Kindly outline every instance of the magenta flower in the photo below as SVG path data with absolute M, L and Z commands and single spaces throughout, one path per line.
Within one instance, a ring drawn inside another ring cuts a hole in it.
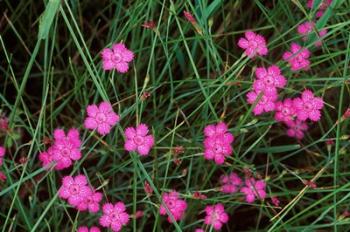
M 252 105 L 254 104 L 257 103 L 256 104 L 254 108 L 253 111 L 254 115 L 259 115 L 265 112 L 275 111 L 275 103 L 278 97 L 277 92 L 277 90 L 275 94 L 264 95 L 266 94 L 261 93 L 262 95 L 258 102 L 256 103 L 256 100 L 257 100 L 260 94 L 254 91 L 252 91 L 247 93 L 247 102 Z
M 275 115 L 275 120 L 279 122 L 286 122 L 294 120 L 296 116 L 296 111 L 294 106 L 293 99 L 288 98 L 283 101 L 276 102 L 275 107 L 276 112 Z
M 1 115 L 0 113 L 0 131 L 6 132 L 7 130 L 8 132 L 9 126 L 8 119 L 5 115 Z
M 323 108 L 324 104 L 322 98 L 316 97 L 314 96 L 313 92 L 307 89 L 305 90 L 304 90 L 301 97 L 299 98 L 295 98 L 293 102 L 297 114 L 297 118 L 302 121 L 309 119 L 313 121 L 319 121 L 321 117 L 321 109 Z
M 220 178 L 221 188 L 221 192 L 231 194 L 229 193 L 233 193 L 237 192 L 242 183 L 242 182 L 241 178 L 235 173 L 233 172 L 228 175 L 222 175 Z
M 85 120 L 84 124 L 85 128 L 93 130 L 97 130 L 98 133 L 102 135 L 106 135 L 110 132 L 112 127 L 116 125 L 116 124 L 120 119 L 119 115 L 114 112 L 112 106 L 109 102 L 101 102 L 98 106 L 94 104 L 87 107 L 87 117 Z
M 228 214 L 226 213 L 223 205 L 219 203 L 220 204 L 206 206 L 205 210 L 206 214 L 204 221 L 205 224 L 207 225 L 211 225 L 216 230 L 220 230 L 224 224 L 228 222 L 229 218 Z
M 251 203 L 255 201 L 256 198 L 260 199 L 264 199 L 266 197 L 266 193 L 265 188 L 266 188 L 266 184 L 264 180 L 256 180 L 253 178 L 249 178 L 245 180 L 245 186 L 241 188 L 241 190 L 240 191 L 245 194 L 245 198 L 247 203 Z
M 192 24 L 196 24 L 197 22 L 195 18 L 192 14 L 192 13 L 188 11 L 184 11 L 183 13 L 185 18 L 186 18 L 186 20 Z
M 134 58 L 134 53 L 128 49 L 126 47 L 124 43 L 117 43 L 112 46 L 112 49 L 108 48 L 103 49 L 102 53 L 101 54 L 103 62 L 103 68 L 105 71 L 110 70 L 116 70 L 121 73 L 125 73 L 127 72 L 129 68 L 129 64 Z
M 286 123 L 287 127 L 288 125 L 287 134 L 289 137 L 295 137 L 293 138 L 302 139 L 304 136 L 304 131 L 305 133 L 308 129 L 307 123 L 305 121 L 301 121 L 297 119 L 296 120 L 290 121 Z
M 196 228 L 194 232 L 206 232 L 201 228 Z
M 112 231 L 117 232 L 121 231 L 122 227 L 128 224 L 129 222 L 129 214 L 125 212 L 126 210 L 125 204 L 122 202 L 118 202 L 113 205 L 114 204 L 108 203 L 104 204 L 102 208 L 104 214 L 100 217 L 99 222 L 102 227 L 112 228 Z
M 312 22 L 307 22 L 300 24 L 297 28 L 298 35 L 299 34 L 305 36 L 310 34 L 313 30 L 314 26 L 314 23 Z M 306 39 L 305 37 L 304 39 Z
M 315 7 L 317 8 L 318 6 L 318 11 L 316 13 L 316 17 L 319 18 L 323 15 L 325 10 L 331 5 L 332 1 L 333 0 L 322 0 L 320 5 Z M 308 0 L 307 4 L 308 8 L 312 9 L 313 7 L 314 1 L 312 0 Z
M 296 43 L 292 43 L 291 46 L 290 51 L 288 51 L 284 53 L 282 58 L 290 64 L 291 68 L 292 71 L 303 70 L 308 70 L 310 67 L 310 63 L 309 58 L 311 54 L 309 50 L 306 48 L 301 47 L 300 45 Z
M 240 38 L 238 42 L 238 46 L 243 49 L 245 49 L 245 53 L 249 58 L 253 58 L 258 55 L 263 56 L 267 55 L 268 51 L 265 38 L 261 35 L 255 33 L 251 31 L 247 31 L 246 33 L 245 31 L 245 38 Z
M 80 152 L 81 141 L 79 137 L 79 133 L 78 130 L 73 128 L 68 131 L 67 136 L 64 131 L 65 130 L 59 129 L 55 129 L 54 134 L 54 140 L 55 138 L 54 144 L 52 148 L 52 158 L 56 163 L 55 169 L 57 170 L 61 170 L 69 167 L 72 165 L 73 161 L 79 160 L 81 157 L 81 150 Z
M 231 144 L 234 140 L 234 138 L 232 134 L 228 133 L 220 135 L 205 138 L 204 143 L 204 158 L 208 160 L 214 160 L 216 164 L 220 165 L 224 163 L 226 157 L 231 155 L 232 153 L 232 148 Z
M 79 175 L 74 177 L 70 176 L 64 176 L 62 180 L 62 184 L 58 192 L 58 196 L 63 199 L 67 199 L 69 204 L 76 207 L 77 206 L 82 202 L 86 199 L 85 198 L 91 195 L 91 190 L 88 184 L 86 176 L 82 175 Z
M 209 160 L 213 160 L 218 164 L 223 164 L 225 160 L 225 157 L 231 155 L 232 151 L 231 143 L 234 141 L 234 137 L 228 130 L 228 129 L 227 125 L 223 122 L 218 122 L 220 123 L 208 125 L 204 129 L 204 134 L 206 138 L 204 140 L 204 158 Z
M 78 232 L 100 232 L 100 229 L 98 227 L 94 226 L 89 229 L 87 226 L 82 226 L 78 228 L 77 231 Z
M 91 213 L 96 213 L 99 211 L 100 207 L 100 201 L 101 201 L 103 196 L 102 193 L 95 191 L 91 190 L 91 194 L 84 199 L 77 207 L 78 210 L 80 211 L 84 211 L 88 210 Z
M 159 209 L 160 211 L 160 215 L 168 215 L 168 219 L 167 217 L 168 222 L 173 223 L 173 221 L 170 216 L 169 216 L 165 207 L 166 206 L 172 215 L 175 220 L 176 221 L 177 221 L 181 220 L 187 208 L 187 204 L 186 201 L 182 200 L 179 195 L 179 193 L 175 191 L 171 191 L 171 192 L 162 194 L 162 203 Z
M 262 92 L 266 95 L 272 95 L 272 96 L 276 95 L 276 88 L 284 88 L 287 82 L 286 78 L 282 75 L 280 70 L 278 66 L 274 65 L 271 66 L 267 68 L 267 69 L 263 67 L 258 67 L 255 72 L 257 78 L 258 79 L 254 81 L 253 85 L 253 89 L 257 92 Z
M 1 167 L 3 163 L 3 159 L 5 155 L 6 151 L 4 147 L 0 146 L 0 165 Z
M 124 146 L 125 150 L 130 151 L 128 152 L 134 151 L 141 155 L 141 156 L 145 156 L 148 155 L 151 149 L 154 145 L 154 139 L 153 135 L 148 135 L 149 131 L 148 126 L 145 124 L 141 124 L 135 128 L 131 127 L 126 128 L 125 132 L 126 140 Z
M 39 155 L 39 159 L 41 162 L 43 167 L 45 168 L 49 168 L 53 161 L 53 154 L 54 150 L 53 147 L 49 147 L 47 150 L 47 151 L 40 152 Z
M 306 41 L 309 35 L 313 32 L 315 24 L 312 22 L 306 22 L 304 23 L 299 25 L 297 29 L 298 33 L 303 36 L 303 40 Z M 321 38 L 325 36 L 327 33 L 327 29 L 322 29 L 317 36 L 320 37 L 314 44 L 317 48 L 318 47 L 322 45 L 322 41 Z

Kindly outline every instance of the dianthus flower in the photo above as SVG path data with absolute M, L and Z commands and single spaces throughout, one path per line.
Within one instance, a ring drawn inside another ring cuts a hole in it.
M 76 207 L 77 206 L 83 202 L 90 194 L 91 196 L 91 190 L 88 184 L 86 176 L 82 175 L 79 175 L 74 177 L 70 176 L 65 176 L 62 180 L 62 184 L 58 192 L 58 196 L 63 199 L 67 199 L 69 204 Z
M 221 192 L 226 193 L 233 193 L 237 192 L 242 183 L 242 182 L 241 178 L 235 173 L 233 172 L 228 175 L 222 175 L 220 178 L 221 188 Z
M 288 98 L 283 101 L 276 102 L 275 107 L 276 112 L 275 115 L 275 120 L 279 122 L 286 122 L 294 120 L 294 119 L 296 116 L 296 111 L 294 106 L 293 99 Z
M 321 117 L 321 109 L 323 108 L 324 104 L 323 100 L 319 97 L 315 97 L 312 91 L 311 91 L 307 89 L 305 90 L 304 90 L 300 98 L 295 98 L 293 101 L 294 106 L 297 114 L 297 118 L 302 121 L 309 119 L 313 121 L 319 121 Z
M 208 160 L 214 160 L 216 164 L 220 164 L 219 165 L 224 163 L 226 157 L 231 155 L 232 153 L 232 148 L 231 144 L 234 140 L 234 138 L 230 133 L 226 133 L 226 134 L 219 135 L 211 137 L 207 137 L 204 141 L 204 158 Z
M 5 149 L 4 147 L 0 146 L 0 167 L 3 163 L 3 159 L 5 155 L 6 150 Z
M 101 102 L 98 106 L 94 104 L 87 107 L 87 117 L 85 120 L 84 124 L 85 128 L 93 130 L 97 130 L 98 133 L 102 135 L 106 135 L 106 134 L 110 133 L 112 127 L 116 125 L 120 118 L 119 115 L 114 112 L 112 106 L 109 102 Z
M 66 135 L 63 129 L 55 129 L 54 134 L 54 144 L 52 148 L 52 158 L 56 163 L 55 169 L 57 170 L 61 170 L 65 168 L 67 168 L 71 166 L 73 161 L 79 160 L 81 157 L 81 150 L 80 152 L 81 141 L 79 137 L 79 133 L 77 129 L 70 129 Z
M 100 232 L 100 229 L 98 227 L 94 226 L 89 229 L 87 226 L 82 226 L 78 228 L 77 231 L 78 232 Z
M 276 93 L 276 89 L 285 87 L 286 83 L 287 83 L 286 78 L 282 75 L 280 70 L 278 66 L 274 65 L 271 66 L 267 68 L 267 69 L 263 67 L 258 67 L 255 72 L 255 74 L 257 78 L 254 82 L 253 85 L 253 89 L 257 92 L 262 92 L 266 95 L 275 95 Z
M 162 198 L 162 203 L 159 209 L 160 211 L 160 215 L 168 215 L 168 219 L 167 217 L 168 222 L 173 223 L 173 221 L 170 215 L 169 216 L 165 207 L 166 206 L 175 220 L 176 221 L 177 221 L 181 220 L 187 208 L 187 204 L 186 201 L 182 200 L 179 195 L 179 193 L 175 191 L 172 191 L 168 193 L 163 193 Z
M 287 134 L 289 137 L 293 137 L 298 139 L 302 139 L 304 136 L 304 131 L 305 133 L 308 129 L 307 123 L 305 121 L 301 121 L 297 119 L 292 121 L 286 122 L 287 127 L 288 125 Z
M 126 208 L 124 203 L 122 202 L 118 202 L 113 205 L 114 204 L 108 203 L 104 204 L 102 208 L 103 214 L 100 218 L 99 221 L 100 225 L 104 227 L 110 228 L 115 232 L 119 232 L 122 228 L 124 226 L 128 224 L 129 222 L 129 215 L 126 211 Z
M 283 60 L 287 61 L 290 64 L 291 68 L 292 71 L 303 70 L 308 70 L 310 67 L 310 63 L 309 58 L 311 54 L 309 50 L 306 48 L 301 47 L 300 45 L 296 43 L 292 43 L 290 49 L 290 51 L 286 51 L 283 55 Z
M 206 138 L 204 140 L 204 158 L 209 160 L 213 160 L 218 164 L 223 164 L 226 156 L 227 156 L 231 155 L 232 151 L 231 143 L 234 141 L 234 137 L 228 130 L 228 129 L 227 125 L 223 122 L 218 122 L 220 123 L 208 125 L 204 129 L 204 134 Z
M 250 203 L 254 202 L 256 198 L 260 199 L 264 199 L 266 197 L 266 193 L 265 188 L 266 188 L 266 184 L 264 180 L 256 180 L 253 178 L 249 178 L 245 180 L 245 186 L 241 188 L 241 190 L 240 191 L 245 194 L 245 196 L 246 202 Z
M 252 91 L 247 93 L 247 102 L 252 105 L 255 104 L 256 103 L 253 112 L 255 115 L 259 115 L 265 112 L 275 111 L 275 103 L 278 97 L 277 92 L 276 92 L 273 94 L 266 95 L 261 92 L 259 93 Z M 258 98 L 261 93 L 261 96 L 259 100 L 257 103 L 255 101 L 259 99 Z
M 192 14 L 192 13 L 188 11 L 184 11 L 183 13 L 185 18 L 186 18 L 186 20 L 192 24 L 196 24 L 197 22 L 195 18 Z
M 196 228 L 194 232 L 206 232 L 201 228 Z
M 204 129 L 204 135 L 207 137 L 211 137 L 215 136 L 222 135 L 230 136 L 230 133 L 232 137 L 232 135 L 228 130 L 228 129 L 227 125 L 223 122 L 220 122 L 216 124 L 207 125 Z
M 130 127 L 126 128 L 125 133 L 126 140 L 124 146 L 125 150 L 130 151 L 128 152 L 134 151 L 141 155 L 141 156 L 145 156 L 148 155 L 151 149 L 154 145 L 154 139 L 153 135 L 149 135 L 149 130 L 147 125 L 145 124 L 141 124 L 136 127 L 137 128 Z
M 243 49 L 245 49 L 245 53 L 249 58 L 253 58 L 258 55 L 263 56 L 267 55 L 268 51 L 265 38 L 261 35 L 258 34 L 251 31 L 247 31 L 246 33 L 245 31 L 245 38 L 240 38 L 238 42 L 238 46 Z
M 226 213 L 223 205 L 219 203 L 220 204 L 206 206 L 205 210 L 206 214 L 204 221 L 205 224 L 207 225 L 211 225 L 216 230 L 220 230 L 224 224 L 228 222 L 229 218 L 228 214 Z
M 6 132 L 6 130 L 7 132 L 9 128 L 8 119 L 6 116 L 0 114 L 0 131 Z
M 315 7 L 318 7 L 318 10 L 316 13 L 316 17 L 318 17 L 318 18 L 322 16 L 325 10 L 331 5 L 332 1 L 333 0 L 322 0 L 320 5 L 319 7 L 317 6 Z M 314 0 L 308 0 L 307 4 L 308 8 L 312 9 L 313 8 Z
M 112 49 L 108 48 L 103 49 L 102 54 L 101 52 L 103 63 L 103 68 L 105 71 L 108 70 L 114 70 L 114 69 L 121 73 L 125 73 L 127 72 L 129 68 L 129 64 L 134 58 L 134 53 L 128 49 L 126 47 L 124 43 L 117 43 L 112 46 Z
M 77 207 L 77 208 L 79 211 L 83 211 L 87 210 L 91 213 L 96 213 L 99 211 L 100 207 L 100 201 L 101 201 L 103 196 L 102 193 L 95 191 L 91 190 L 91 192 Z
M 315 24 L 312 22 L 306 22 L 304 23 L 299 25 L 297 29 L 298 33 L 303 36 L 303 40 L 306 41 L 309 35 L 313 32 Z M 313 44 L 317 47 L 321 46 L 322 44 L 321 38 L 325 36 L 327 33 L 327 29 L 323 29 L 319 31 L 319 35 L 317 35 L 317 37 L 321 37 Z
M 40 152 L 39 155 L 39 159 L 42 163 L 42 166 L 46 168 L 50 167 L 50 165 L 53 161 L 53 154 L 54 150 L 53 147 L 49 147 L 47 150 L 47 151 Z

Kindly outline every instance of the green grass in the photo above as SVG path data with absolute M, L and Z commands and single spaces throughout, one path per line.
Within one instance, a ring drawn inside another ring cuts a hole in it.
M 7 146 L 7 154 L 1 170 L 7 177 L 6 182 L 0 183 L 0 231 L 73 231 L 81 225 L 97 225 L 100 214 L 79 213 L 56 196 L 62 176 L 73 174 L 86 174 L 91 184 L 104 193 L 103 202 L 126 202 L 128 214 L 133 214 L 138 210 L 144 210 L 144 217 L 131 220 L 125 231 L 192 231 L 199 226 L 209 231 L 214 229 L 203 226 L 204 206 L 223 202 L 231 220 L 224 227 L 222 231 L 348 231 L 350 220 L 342 215 L 350 205 L 349 122 L 341 117 L 349 106 L 350 14 L 350 2 L 346 0 L 335 0 L 317 23 L 317 29 L 329 29 L 321 48 L 316 49 L 312 46 L 315 36 L 304 43 L 296 32 L 297 25 L 313 18 L 316 11 L 306 8 L 306 1 L 219 0 L 173 1 L 144 0 L 126 1 L 17 1 L 5 0 L 1 2 L 3 11 L 0 18 L 0 110 L 9 117 L 10 130 L 6 133 L 0 132 L 0 144 Z M 286 137 L 283 125 L 275 122 L 271 113 L 255 117 L 252 113 L 252 106 L 247 104 L 245 95 L 250 90 L 256 66 L 279 64 L 289 84 L 280 94 L 280 98 L 295 97 L 307 87 L 326 100 L 321 122 L 310 124 L 310 129 L 303 140 L 299 141 Z M 53 129 L 78 127 L 83 143 L 83 157 L 72 168 L 62 171 L 48 171 L 42 168 L 37 155 L 49 147 L 43 143 L 45 137 L 52 138 Z M 233 154 L 222 167 L 203 159 L 203 127 L 221 120 L 226 121 L 235 137 Z M 245 203 L 242 194 L 224 195 L 218 191 L 218 176 L 233 171 L 243 176 L 246 170 L 266 180 L 268 198 L 251 204 Z M 122 119 L 108 136 L 102 137 L 83 128 L 86 106 L 104 100 L 110 101 Z M 122 40 L 136 55 L 128 74 L 102 71 L 100 51 L 105 47 Z M 124 128 L 146 122 L 157 140 L 148 158 L 124 152 Z M 189 204 L 184 219 L 171 226 L 159 212 L 161 194 L 175 188 Z M 269 55 L 252 60 L 247 58 L 237 46 L 237 42 L 246 29 L 252 29 L 268 38 Z M 294 40 L 311 49 L 311 70 L 293 73 L 281 57 Z M 197 17 L 199 33 L 183 16 L 184 9 L 192 12 Z M 152 19 L 157 24 L 154 30 L 144 29 L 141 24 Z M 146 180 L 155 191 L 150 197 L 143 191 Z M 183 146 L 186 151 L 175 158 L 172 150 L 177 146 Z M 277 196 L 281 202 L 280 207 L 273 207 L 270 196 Z M 204 200 L 195 199 L 194 192 L 204 193 L 208 198 Z M 314 189 L 303 184 L 310 179 L 318 186 Z M 144 93 L 151 93 L 149 98 L 143 99 Z M 333 146 L 325 143 L 330 140 L 334 141 Z

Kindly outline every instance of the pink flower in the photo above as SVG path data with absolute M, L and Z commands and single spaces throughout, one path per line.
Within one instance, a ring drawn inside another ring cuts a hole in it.
M 194 232 L 206 232 L 201 228 L 196 228 Z
M 124 43 L 117 43 L 112 46 L 112 49 L 107 48 L 103 49 L 102 54 L 101 52 L 103 63 L 103 68 L 105 71 L 114 69 L 121 73 L 125 73 L 127 72 L 129 68 L 129 64 L 134 58 L 134 53 L 128 49 L 126 47 Z
M 287 127 L 288 125 L 287 134 L 289 137 L 293 137 L 298 139 L 302 139 L 304 136 L 304 131 L 305 133 L 308 129 L 308 127 L 306 123 L 306 122 L 295 119 L 297 120 L 290 121 L 286 123 Z
M 275 197 L 271 197 L 271 201 L 272 203 L 275 207 L 279 207 L 280 203 L 280 199 L 279 201 L 278 197 L 274 196 Z
M 310 67 L 310 63 L 309 58 L 311 54 L 309 50 L 306 48 L 301 47 L 301 46 L 296 43 L 292 43 L 291 46 L 291 51 L 288 51 L 283 54 L 283 60 L 287 61 L 291 66 L 291 70 L 294 71 L 301 70 L 308 70 Z
M 106 135 L 110 132 L 112 127 L 116 125 L 116 124 L 120 119 L 119 115 L 114 112 L 112 106 L 109 102 L 101 102 L 98 106 L 94 104 L 87 107 L 87 117 L 85 120 L 84 124 L 85 128 L 93 130 L 97 130 L 98 133 L 102 135 Z
M 224 122 L 220 122 L 216 124 L 207 125 L 204 129 L 204 135 L 208 137 L 216 136 L 220 135 L 224 135 L 229 136 L 229 134 L 233 135 L 230 133 L 228 132 L 228 128 L 226 124 Z
M 234 140 L 234 138 L 232 134 L 228 133 L 224 134 L 210 137 L 207 137 L 204 141 L 204 158 L 208 160 L 214 160 L 216 164 L 220 164 L 219 165 L 224 163 L 226 157 L 231 155 L 232 153 L 232 148 L 231 144 Z
M 249 178 L 245 180 L 245 186 L 241 188 L 241 192 L 245 194 L 246 202 L 250 203 L 254 202 L 256 198 L 260 199 L 264 199 L 266 197 L 266 193 L 265 188 L 266 188 L 266 184 L 264 180 L 256 180 L 253 178 Z
M 242 182 L 241 178 L 235 173 L 233 171 L 231 174 L 227 175 L 222 175 L 220 178 L 221 188 L 221 192 L 226 193 L 233 193 L 237 192 L 239 187 L 241 186 Z
M 245 31 L 245 38 L 240 38 L 238 42 L 238 46 L 243 49 L 245 49 L 245 53 L 249 58 L 253 58 L 257 55 L 263 56 L 267 55 L 268 51 L 265 38 L 261 35 L 255 33 L 251 31 L 247 31 L 246 33 Z
M 266 95 L 275 95 L 276 93 L 276 88 L 284 88 L 287 82 L 286 78 L 282 75 L 281 74 L 279 67 L 275 65 L 273 65 L 267 68 L 267 69 L 263 67 L 259 67 L 257 68 L 255 73 L 257 78 L 258 79 L 254 81 L 253 85 L 253 89 L 257 92 L 262 92 Z
M 184 11 L 184 14 L 183 12 L 185 19 L 186 17 L 186 20 L 192 24 L 196 24 L 197 23 L 195 17 L 192 15 L 193 14 L 188 11 Z
M 0 167 L 3 163 L 3 159 L 5 155 L 6 151 L 4 147 L 0 146 Z
M 3 172 L 0 171 L 0 181 L 2 182 L 6 181 L 7 177 L 6 176 Z
M 312 22 L 307 22 L 300 24 L 297 28 L 297 32 L 301 35 L 306 36 L 304 35 L 308 35 L 313 31 L 314 25 L 314 23 Z
M 181 220 L 187 208 L 187 203 L 179 197 L 179 193 L 175 191 L 172 191 L 168 193 L 163 193 L 162 198 L 162 203 L 160 207 L 160 215 L 168 215 L 167 211 L 165 207 L 166 206 L 172 215 L 175 220 L 176 221 L 177 221 Z M 169 215 L 167 219 L 171 224 L 173 221 Z
M 49 147 L 47 151 L 40 152 L 39 155 L 39 159 L 42 163 L 42 166 L 45 168 L 49 168 L 53 161 L 53 154 L 54 150 L 53 147 Z
M 333 0 L 322 0 L 320 5 L 319 6 L 315 6 L 316 8 L 318 7 L 318 11 L 316 12 L 316 16 L 317 18 L 321 17 L 326 9 L 331 5 L 332 1 Z M 308 0 L 307 4 L 308 8 L 312 9 L 313 7 L 314 1 L 312 0 Z
M 299 98 L 295 98 L 293 102 L 295 109 L 297 113 L 297 118 L 302 121 L 309 119 L 313 121 L 319 121 L 321 117 L 321 111 L 319 111 L 323 108 L 324 104 L 322 98 L 316 97 L 314 96 L 313 92 L 307 89 L 305 90 L 304 90 L 301 97 Z
M 6 132 L 7 130 L 8 132 L 9 127 L 8 122 L 8 118 L 5 116 L 0 114 L 0 131 Z
M 141 124 L 135 128 L 131 127 L 126 128 L 125 132 L 126 140 L 124 146 L 125 150 L 130 151 L 128 152 L 134 151 L 141 155 L 141 156 L 145 156 L 148 155 L 151 149 L 154 145 L 154 139 L 153 135 L 148 135 L 149 131 L 148 126 L 145 124 Z
M 82 226 L 78 228 L 77 231 L 78 232 L 100 232 L 100 229 L 98 227 L 94 226 L 89 229 L 87 226 Z
M 313 32 L 315 26 L 313 22 L 306 22 L 304 23 L 299 25 L 297 29 L 298 33 L 303 36 L 303 40 L 306 41 L 309 35 Z M 319 31 L 319 35 L 316 36 L 321 37 L 313 44 L 317 47 L 321 46 L 322 44 L 321 38 L 325 36 L 327 33 L 327 29 L 322 29 L 324 30 Z
M 256 103 L 256 99 L 257 100 L 260 94 L 254 91 L 252 91 L 247 93 L 247 102 L 252 105 L 255 104 L 255 102 L 256 104 L 254 108 L 253 111 L 253 112 L 255 115 L 259 115 L 265 112 L 275 111 L 275 103 L 278 97 L 277 92 L 277 91 L 273 94 L 266 95 L 262 93 L 261 92 L 262 95 L 259 101 Z
M 77 129 L 70 129 L 66 135 L 63 129 L 55 129 L 54 134 L 54 140 L 55 138 L 54 144 L 52 148 L 52 159 L 57 162 L 56 163 L 55 169 L 57 170 L 61 170 L 69 167 L 72 165 L 73 161 L 79 160 L 81 157 L 81 150 L 80 152 L 81 141 L 79 137 L 79 133 Z
M 126 210 L 125 204 L 122 202 L 118 202 L 113 205 L 114 204 L 108 203 L 104 204 L 102 208 L 104 214 L 100 217 L 99 222 L 101 226 L 105 227 L 110 228 L 115 232 L 121 231 L 122 227 L 128 224 L 129 222 L 129 214 L 125 212 Z
M 90 195 L 85 198 L 77 207 L 78 210 L 81 211 L 89 210 L 90 213 L 96 213 L 99 211 L 100 207 L 100 201 L 101 201 L 103 196 L 102 193 L 91 190 L 91 191 Z
M 228 214 L 226 213 L 223 205 L 219 203 L 220 204 L 206 206 L 205 210 L 206 214 L 204 221 L 205 224 L 207 225 L 211 225 L 216 230 L 220 230 L 224 224 L 228 222 L 229 218 Z
M 296 111 L 293 103 L 293 99 L 288 98 L 283 101 L 276 102 L 276 106 L 275 110 L 276 110 L 275 116 L 275 120 L 279 122 L 286 122 L 294 120 L 294 119 L 296 116 Z
M 231 155 L 232 151 L 231 143 L 234 141 L 234 137 L 228 130 L 228 129 L 227 125 L 223 122 L 219 122 L 218 124 L 213 124 L 209 125 L 204 128 L 204 134 L 206 138 L 204 140 L 204 158 L 209 160 L 213 160 L 218 164 L 223 164 L 225 160 L 225 157 Z
M 58 192 L 58 196 L 63 199 L 67 199 L 69 204 L 73 206 L 77 206 L 82 202 L 86 199 L 85 198 L 91 195 L 91 190 L 89 186 L 86 184 L 88 184 L 86 176 L 82 175 L 79 175 L 74 177 L 70 176 L 65 176 L 62 180 L 62 184 Z

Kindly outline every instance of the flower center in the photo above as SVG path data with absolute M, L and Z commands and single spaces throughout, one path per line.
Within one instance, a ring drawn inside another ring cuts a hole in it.
M 254 48 L 258 47 L 258 43 L 254 40 L 250 40 L 249 43 L 250 47 Z
M 283 108 L 282 112 L 284 116 L 285 115 L 288 115 L 289 113 L 289 109 L 287 108 Z
M 70 154 L 70 150 L 68 148 L 64 147 L 65 148 L 62 148 L 61 152 L 62 156 L 68 157 Z
M 96 120 L 101 123 L 106 121 L 106 115 L 103 113 L 98 113 L 96 116 Z
M 74 184 L 70 186 L 69 189 L 70 193 L 74 195 L 76 195 L 79 191 L 79 186 L 78 186 Z
M 114 220 L 119 220 L 119 214 L 115 212 L 111 214 L 111 218 Z
M 272 85 L 274 82 L 274 78 L 272 76 L 268 75 L 265 79 L 265 83 L 269 85 Z
M 223 150 L 221 145 L 220 144 L 216 144 L 214 148 L 214 151 L 217 153 L 222 153 Z
M 305 109 L 308 110 L 308 111 L 313 109 L 313 107 L 311 103 L 310 102 L 306 102 L 304 105 Z
M 122 57 L 120 53 L 114 53 L 112 57 L 112 61 L 116 63 L 118 63 L 122 61 Z
M 175 206 L 175 202 L 173 201 L 169 201 L 168 204 L 168 208 L 173 208 Z
M 134 142 L 138 145 L 142 145 L 144 142 L 144 138 L 142 136 L 136 135 L 138 136 L 135 136 L 133 140 L 134 140 Z

